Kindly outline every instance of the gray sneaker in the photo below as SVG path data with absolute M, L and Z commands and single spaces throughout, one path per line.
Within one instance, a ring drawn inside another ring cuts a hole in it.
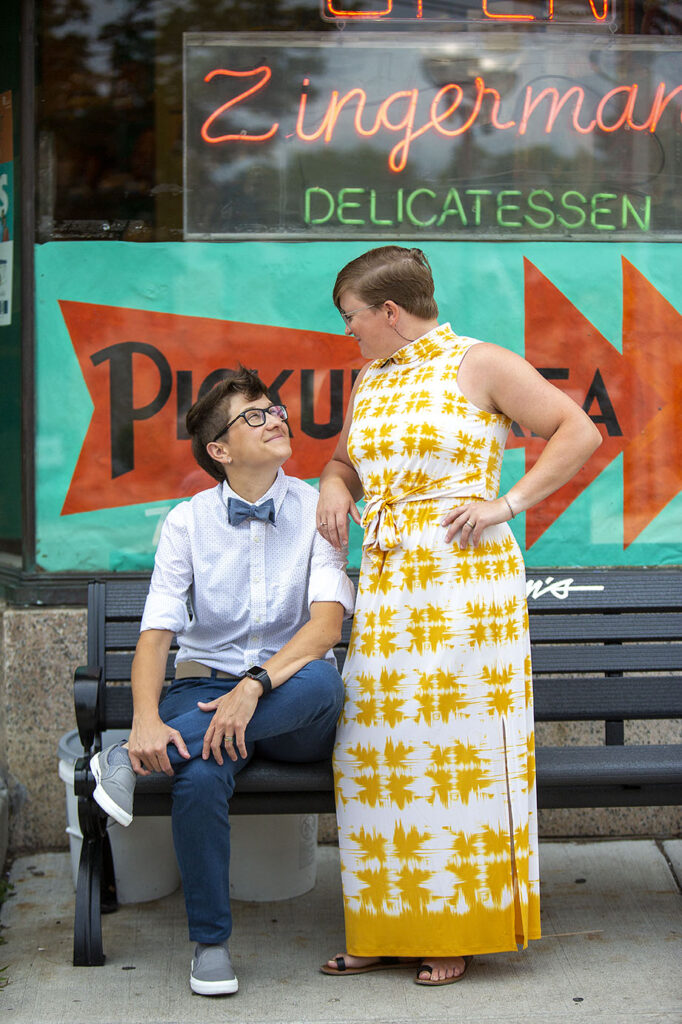
M 131 765 L 127 751 L 120 742 L 92 756 L 90 766 L 97 782 L 93 795 L 95 801 L 110 817 L 123 826 L 129 826 L 133 819 L 133 797 L 137 777 Z
M 235 993 L 238 989 L 238 981 L 232 966 L 229 953 L 226 944 L 216 945 L 206 945 L 200 943 L 196 945 L 191 967 L 190 986 L 192 991 L 201 995 L 223 995 Z

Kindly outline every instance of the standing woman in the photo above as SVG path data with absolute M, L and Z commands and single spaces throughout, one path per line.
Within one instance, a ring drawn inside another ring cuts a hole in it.
M 334 754 L 347 950 L 321 967 L 325 973 L 344 975 L 415 964 L 418 984 L 447 985 L 462 978 L 471 955 L 515 950 L 540 934 L 532 681 L 523 559 L 507 522 L 568 482 L 602 441 L 600 433 L 585 413 L 522 358 L 503 348 L 457 335 L 447 323 L 439 325 L 430 265 L 421 250 L 387 246 L 369 251 L 341 269 L 332 298 L 368 363 L 356 382 L 338 446 L 321 479 L 317 529 L 338 549 L 347 544 L 349 516 L 365 528 L 357 604 L 344 677 L 346 697 Z M 548 441 L 538 462 L 504 495 L 497 497 L 506 436 L 514 420 Z M 355 502 L 364 495 L 366 505 L 361 519 Z

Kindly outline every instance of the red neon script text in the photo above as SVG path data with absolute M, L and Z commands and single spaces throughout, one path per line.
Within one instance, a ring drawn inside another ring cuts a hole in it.
M 269 131 L 260 135 L 234 134 L 225 134 L 221 136 L 211 136 L 207 133 L 214 121 L 230 108 L 236 105 L 241 101 L 261 90 L 268 82 L 272 75 L 271 69 L 266 65 L 247 71 L 237 71 L 229 69 L 214 69 L 206 75 L 204 81 L 209 82 L 215 77 L 219 75 L 238 78 L 251 77 L 262 73 L 261 80 L 251 87 L 225 103 L 215 110 L 203 124 L 201 130 L 201 135 L 205 142 L 212 144 L 230 141 L 255 142 L 266 141 L 275 135 L 279 127 L 278 123 L 273 124 Z
M 333 89 L 321 117 L 318 106 L 313 125 L 308 107 L 308 78 L 303 79 L 294 132 L 287 136 L 309 144 L 320 141 L 326 145 L 333 141 L 341 119 L 361 138 L 371 138 L 383 131 L 400 136 L 387 157 L 390 170 L 399 174 L 407 165 L 412 143 L 430 131 L 444 138 L 454 139 L 471 131 L 485 106 L 487 127 L 500 131 L 515 130 L 520 137 L 527 135 L 532 123 L 540 124 L 545 134 L 568 129 L 585 136 L 597 130 L 608 134 L 621 130 L 655 133 L 667 107 L 675 97 L 682 94 L 682 85 L 668 88 L 663 80 L 658 83 L 645 118 L 638 120 L 635 114 L 635 104 L 645 105 L 647 100 L 639 97 L 640 87 L 637 82 L 614 86 L 601 96 L 577 84 L 561 91 L 553 86 L 536 91 L 529 84 L 521 94 L 518 119 L 504 120 L 500 112 L 504 99 L 496 88 L 486 85 L 483 76 L 477 76 L 474 82 L 475 95 L 466 97 L 463 87 L 456 82 L 443 85 L 431 100 L 425 120 L 420 125 L 418 115 L 421 94 L 419 88 L 396 90 L 380 102 L 357 85 L 344 93 Z M 209 144 L 236 141 L 262 143 L 274 137 L 280 129 L 278 121 L 262 134 L 252 134 L 245 130 L 215 135 L 209 134 L 209 129 L 220 116 L 263 89 L 272 77 L 270 67 L 262 66 L 249 71 L 232 72 L 228 68 L 211 71 L 205 78 L 206 83 L 217 75 L 240 77 L 260 76 L 257 83 L 221 105 L 208 117 L 201 129 L 201 137 Z M 557 119 L 563 114 L 569 125 L 557 127 Z M 515 98 L 508 98 L 509 108 L 517 105 Z M 456 116 L 461 106 L 464 113 L 459 123 Z M 369 113 L 369 106 L 376 109 L 375 115 Z

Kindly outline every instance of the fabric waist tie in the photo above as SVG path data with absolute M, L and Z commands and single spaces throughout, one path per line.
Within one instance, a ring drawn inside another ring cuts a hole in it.
M 459 504 L 474 501 L 486 501 L 484 497 L 459 494 L 445 487 L 439 489 L 439 481 L 428 481 L 398 495 L 378 495 L 368 497 L 362 516 L 361 523 L 365 531 L 362 548 L 377 548 L 385 552 L 401 545 L 401 537 L 397 529 L 393 513 L 393 509 L 412 502 L 432 500 L 445 500 Z
M 175 672 L 175 680 L 195 677 L 204 678 L 214 678 L 225 679 L 236 681 L 240 679 L 241 677 L 226 672 L 222 670 L 211 668 L 199 662 L 190 660 L 181 662 L 176 665 Z

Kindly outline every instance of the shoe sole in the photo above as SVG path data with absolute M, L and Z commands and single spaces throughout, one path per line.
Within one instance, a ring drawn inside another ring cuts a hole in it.
M 90 761 L 90 768 L 97 782 L 97 785 L 93 793 L 93 798 L 104 811 L 119 824 L 126 827 L 132 823 L 133 815 L 127 812 L 112 800 L 101 784 L 101 777 L 102 773 L 100 763 L 100 753 L 96 753 Z
M 328 976 L 334 976 L 345 977 L 385 970 L 411 969 L 421 962 L 419 958 L 413 958 L 402 962 L 390 963 L 384 963 L 377 961 L 361 967 L 348 967 L 341 971 L 338 967 L 331 968 L 327 963 L 320 966 L 320 971 Z
M 190 988 L 196 994 L 208 996 L 235 994 L 238 990 L 238 980 L 235 978 L 231 980 L 214 981 L 212 982 L 194 978 L 194 976 L 190 974 Z M 194 962 L 192 962 L 192 969 L 193 971 Z

